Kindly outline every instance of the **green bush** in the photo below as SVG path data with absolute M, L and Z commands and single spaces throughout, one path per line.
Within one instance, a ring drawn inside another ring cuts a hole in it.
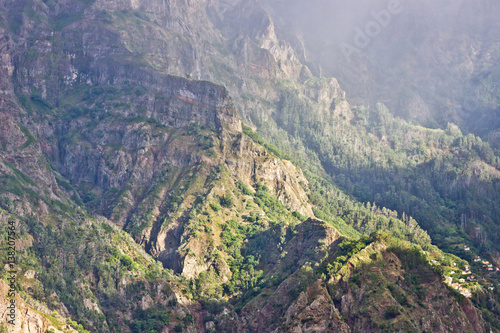
M 241 182 L 238 182 L 237 184 L 239 189 L 240 189 L 243 195 L 247 195 L 252 196 L 253 194 L 253 193 L 246 185 Z
M 84 329 L 83 325 L 79 324 L 78 322 L 74 321 L 70 318 L 67 319 L 67 324 L 69 325 L 80 333 L 90 333 L 90 332 Z
M 218 212 L 221 208 L 221 207 L 218 203 L 214 202 L 212 202 L 211 204 L 210 202 L 210 207 L 216 212 Z
M 231 193 L 228 192 L 224 195 L 219 197 L 219 199 L 220 205 L 226 208 L 232 208 L 234 205 L 234 199 Z
M 122 255 L 120 258 L 120 261 L 122 265 L 126 267 L 130 267 L 133 263 L 133 261 L 130 257 L 126 255 Z
M 384 315 L 386 319 L 391 319 L 395 318 L 400 315 L 400 311 L 398 307 L 399 306 L 394 305 L 390 305 L 387 309 Z
M 289 159 L 285 155 L 281 153 L 277 147 L 273 145 L 268 143 L 261 137 L 249 127 L 243 124 L 242 125 L 243 133 L 248 136 L 255 142 L 265 147 L 269 152 L 278 157 L 284 159 Z
M 168 325 L 170 320 L 170 315 L 167 308 L 161 304 L 157 304 L 157 305 L 149 309 L 143 310 L 139 307 L 132 313 L 133 321 L 128 325 L 133 333 L 152 332 L 162 332 L 164 326 Z

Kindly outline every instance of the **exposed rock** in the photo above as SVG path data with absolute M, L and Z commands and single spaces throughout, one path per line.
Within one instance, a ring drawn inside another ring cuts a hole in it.
M 24 275 L 27 279 L 34 279 L 36 278 L 36 274 L 38 274 L 33 270 L 27 270 Z
M 11 306 L 10 298 L 7 297 L 9 293 L 9 286 L 2 280 L 0 280 L 0 294 L 1 298 L 0 303 L 0 317 L 3 327 L 8 327 L 9 332 L 14 333 L 46 333 L 54 325 L 53 321 L 57 322 L 60 327 L 66 327 L 65 323 L 62 319 L 58 319 L 50 316 L 50 311 L 45 308 L 43 313 L 38 310 L 34 309 L 29 305 L 20 297 L 16 293 L 15 300 L 15 311 L 11 311 L 8 307 Z M 66 332 L 76 332 L 73 328 L 66 328 Z M 13 320 L 14 325 L 6 323 Z M 63 331 L 57 330 L 55 332 L 61 332 Z

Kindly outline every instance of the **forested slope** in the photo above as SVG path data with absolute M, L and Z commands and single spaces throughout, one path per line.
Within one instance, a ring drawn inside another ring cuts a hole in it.
M 31 309 L 45 318 L 34 325 L 43 331 L 52 327 L 65 331 L 64 322 L 79 331 L 106 332 L 214 331 L 218 332 L 267 331 L 364 331 L 449 329 L 480 332 L 499 329 L 498 289 L 488 289 L 497 277 L 473 267 L 479 279 L 461 286 L 474 293 L 471 301 L 446 286 L 443 275 L 457 265 L 464 270 L 478 253 L 497 263 L 498 152 L 474 136 L 464 136 L 454 124 L 446 130 L 429 130 L 392 117 L 381 103 L 376 112 L 350 105 L 335 78 L 315 78 L 290 44 L 276 36 L 272 19 L 257 3 L 149 1 L 140 4 L 126 1 L 26 1 L 0 2 L 1 28 L 0 125 L 0 202 L 2 223 L 15 226 L 17 237 L 17 293 Z M 25 331 L 27 319 L 18 318 L 16 331 Z M 360 277 L 360 270 L 373 272 L 368 280 Z M 435 309 L 440 309 L 433 320 L 423 320 Z M 4 280 L 12 270 L 3 266 Z M 462 252 L 464 245 L 473 246 L 472 251 Z

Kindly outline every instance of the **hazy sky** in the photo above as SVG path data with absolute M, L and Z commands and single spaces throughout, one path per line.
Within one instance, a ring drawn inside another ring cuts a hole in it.
M 321 74 L 336 77 L 352 99 L 358 104 L 372 104 L 379 101 L 386 102 L 393 112 L 417 117 L 423 115 L 432 123 L 432 113 L 451 112 L 454 116 L 463 117 L 463 95 L 468 93 L 487 78 L 491 81 L 491 76 L 500 71 L 500 1 L 483 0 L 354 0 L 271 0 L 264 3 L 276 23 L 278 32 L 284 37 L 296 43 L 302 42 L 308 51 L 307 60 L 321 66 Z M 415 102 L 421 108 L 416 111 Z M 312 70 L 318 75 L 320 70 Z

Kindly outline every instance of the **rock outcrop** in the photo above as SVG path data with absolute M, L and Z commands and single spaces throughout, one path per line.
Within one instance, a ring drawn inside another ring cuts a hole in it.
M 0 328 L 5 329 L 10 333 L 24 333 L 67 332 L 76 333 L 77 331 L 65 323 L 65 319 L 58 314 L 50 311 L 46 306 L 38 303 L 31 305 L 27 303 L 18 295 L 13 298 L 8 297 L 10 288 L 9 285 L 0 279 L 0 317 L 1 321 Z M 11 310 L 11 304 L 15 304 L 15 310 Z M 14 299 L 14 303 L 10 302 Z
M 152 0 L 34 1 L 0 1 L 0 216 L 13 215 L 22 236 L 19 246 L 27 293 L 80 321 L 69 323 L 102 332 L 160 330 L 164 331 L 277 332 L 341 332 L 384 329 L 356 306 L 367 308 L 366 280 L 356 289 L 352 279 L 361 263 L 375 269 L 377 280 L 390 272 L 390 282 L 406 273 L 401 267 L 388 267 L 382 259 L 400 260 L 380 243 L 362 250 L 365 257 L 350 259 L 340 270 L 339 276 L 326 278 L 326 267 L 344 238 L 331 224 L 314 218 L 309 183 L 300 168 L 242 124 L 241 120 L 273 126 L 300 121 L 308 116 L 318 123 L 351 122 L 355 117 L 336 79 L 316 79 L 289 42 L 282 40 L 270 15 L 255 1 L 170 1 Z M 451 311 L 440 311 L 437 320 L 423 323 L 425 330 L 434 325 L 444 329 L 449 321 L 461 329 L 483 329 L 482 318 L 470 303 L 458 307 L 436 277 L 425 286 L 427 291 L 439 293 L 440 299 L 426 299 L 429 307 L 447 305 Z M 27 304 L 18 296 L 20 326 L 16 332 L 44 332 L 63 319 Z M 282 111 L 288 95 L 310 107 L 311 113 L 290 119 Z M 336 132 L 330 127 L 318 135 L 348 137 L 354 129 Z M 385 297 L 378 305 L 384 309 L 393 298 Z M 415 306 L 414 292 L 407 291 Z M 430 315 L 430 309 L 418 313 Z

